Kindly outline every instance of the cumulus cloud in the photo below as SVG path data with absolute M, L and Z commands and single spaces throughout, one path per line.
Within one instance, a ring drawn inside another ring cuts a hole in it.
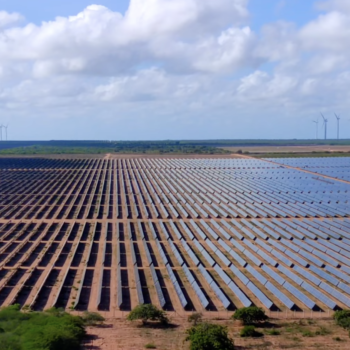
M 5 28 L 18 24 L 24 20 L 23 16 L 18 13 L 9 13 L 5 11 L 0 11 L 0 30 L 4 28 Z
M 301 126 L 307 115 L 333 109 L 344 110 L 349 109 L 350 51 L 348 44 L 350 37 L 350 13 L 347 9 L 348 1 L 332 0 L 317 4 L 321 12 L 300 29 L 295 23 L 281 21 L 265 24 L 261 30 L 254 32 L 250 26 L 246 0 L 131 0 L 125 15 L 99 5 L 90 5 L 74 16 L 57 18 L 39 25 L 31 23 L 20 25 L 21 15 L 0 12 L 0 107 L 23 119 L 29 112 L 58 119 L 76 116 L 92 121 L 102 117 L 113 125 L 117 120 L 132 118 L 135 124 L 139 118 L 160 118 L 163 126 L 176 120 L 178 125 L 207 124 L 209 130 L 216 130 L 216 125 L 232 125 L 232 110 L 238 122 L 243 114 L 245 122 L 256 123 L 262 111 L 272 120 L 296 114 Z M 260 137 L 264 135 L 249 135 L 249 127 L 242 128 L 242 137 Z M 215 137 L 225 137 L 216 133 Z
M 77 73 L 82 72 L 88 74 L 118 74 L 134 68 L 146 61 L 161 60 L 171 68 L 176 69 L 184 64 L 182 57 L 187 57 L 188 61 L 184 68 L 195 68 L 212 70 L 219 69 L 205 64 L 191 64 L 200 55 L 208 55 L 209 50 L 221 50 L 224 42 L 231 38 L 237 50 L 244 50 L 245 42 L 250 40 L 249 29 L 236 27 L 247 17 L 246 0 L 218 0 L 214 2 L 207 0 L 178 0 L 174 1 L 160 0 L 151 0 L 146 3 L 142 0 L 132 0 L 125 16 L 99 5 L 91 5 L 77 15 L 67 18 L 58 18 L 54 21 L 46 22 L 39 26 L 29 24 L 22 28 L 12 28 L 5 31 L 0 37 L 0 61 L 28 61 L 32 63 L 34 76 L 48 76 L 52 74 Z M 169 48 L 173 48 L 173 54 L 170 58 L 166 52 Z M 223 28 L 232 28 L 226 33 L 222 33 Z M 176 54 L 180 63 L 176 64 Z M 221 63 L 215 62 L 217 68 Z

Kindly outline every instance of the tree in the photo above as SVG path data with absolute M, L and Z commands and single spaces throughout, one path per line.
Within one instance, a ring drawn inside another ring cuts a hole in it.
M 246 325 L 254 324 L 260 322 L 265 321 L 269 318 L 266 315 L 264 310 L 260 308 L 256 307 L 246 307 L 236 310 L 236 311 L 232 317 L 232 318 L 236 320 L 240 320 Z
M 228 336 L 227 328 L 222 326 L 208 323 L 201 323 L 196 326 L 194 326 L 187 330 L 187 336 L 186 341 L 190 341 L 190 350 L 234 350 L 234 345 L 232 340 Z
M 202 314 L 200 313 L 194 313 L 188 317 L 188 322 L 192 323 L 194 327 L 195 326 L 197 325 L 197 324 L 202 322 Z
M 169 321 L 164 311 L 159 309 L 155 306 L 151 304 L 142 304 L 144 305 L 139 305 L 134 308 L 129 314 L 127 319 L 130 321 L 139 320 L 141 320 L 144 326 L 149 320 L 153 321 L 157 321 L 163 324 L 168 324 Z
M 337 325 L 338 325 L 345 329 L 350 329 L 350 310 L 339 310 L 334 313 L 333 317 L 335 320 Z

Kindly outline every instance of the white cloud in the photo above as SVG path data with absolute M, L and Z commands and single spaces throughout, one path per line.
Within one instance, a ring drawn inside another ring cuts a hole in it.
M 110 125 L 109 130 L 132 119 L 130 126 L 149 120 L 143 127 L 151 128 L 151 123 L 171 128 L 166 137 L 183 137 L 179 134 L 171 134 L 171 130 L 180 130 L 191 124 L 192 137 L 210 137 L 210 131 L 224 133 L 214 137 L 226 137 L 233 122 L 241 137 L 263 137 L 264 135 L 250 135 L 249 123 L 254 124 L 254 132 L 273 136 L 272 130 L 258 127 L 261 114 L 272 121 L 281 118 L 288 124 L 291 115 L 298 120 L 279 137 L 295 137 L 299 127 L 321 109 L 342 111 L 350 108 L 350 51 L 348 44 L 350 37 L 350 14 L 346 9 L 346 1 L 329 1 L 321 5 L 324 12 L 299 29 L 296 24 L 284 22 L 268 23 L 258 33 L 250 28 L 247 0 L 131 0 L 128 11 L 123 15 L 100 5 L 91 5 L 75 16 L 63 17 L 37 25 L 30 23 L 19 26 L 20 15 L 0 14 L 0 108 L 23 122 L 30 113 L 44 120 L 85 119 L 84 124 L 102 119 Z M 125 138 L 138 138 L 131 133 Z
M 334 11 L 339 11 L 344 12 L 342 11 L 350 12 L 350 4 L 348 0 L 329 0 L 325 1 L 318 1 L 316 4 L 316 8 L 326 11 L 331 11 L 336 10 Z
M 0 29 L 1 29 L 15 25 L 16 25 L 23 21 L 25 19 L 18 13 L 9 13 L 5 11 L 0 11 Z

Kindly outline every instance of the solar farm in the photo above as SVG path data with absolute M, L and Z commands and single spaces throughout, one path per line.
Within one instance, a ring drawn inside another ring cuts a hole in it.
M 127 158 L 121 159 L 0 158 L 0 306 L 18 303 L 24 308 L 43 310 L 53 306 L 77 310 L 103 311 L 112 315 L 130 310 L 139 304 L 151 303 L 168 311 L 214 313 L 232 311 L 240 307 L 255 305 L 271 311 L 310 311 L 328 312 L 338 309 L 350 308 L 350 162 L 349 158 L 291 159 L 197 158 Z

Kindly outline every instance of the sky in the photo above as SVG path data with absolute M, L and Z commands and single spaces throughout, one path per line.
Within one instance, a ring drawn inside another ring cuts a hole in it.
M 305 139 L 323 138 L 324 128 L 321 113 L 328 119 L 328 138 L 337 138 L 337 123 L 334 113 L 340 115 L 340 138 L 350 138 L 350 0 L 117 0 L 103 0 L 96 2 L 85 0 L 10 0 L 0 0 L 0 124 L 8 125 L 8 140 L 89 140 L 248 139 Z

